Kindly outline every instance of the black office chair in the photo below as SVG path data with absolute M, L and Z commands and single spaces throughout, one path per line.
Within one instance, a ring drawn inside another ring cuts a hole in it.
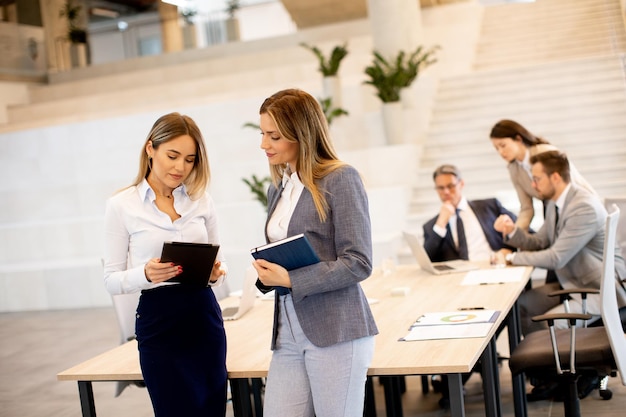
M 626 340 L 622 327 L 615 289 L 616 282 L 614 265 L 615 239 L 619 213 L 617 206 L 613 206 L 612 211 L 607 217 L 605 228 L 604 257 L 600 292 L 601 298 L 601 311 L 603 326 L 576 328 L 576 320 L 589 320 L 592 315 L 568 313 L 536 316 L 533 321 L 548 321 L 549 330 L 533 332 L 526 336 L 510 355 L 509 366 L 514 376 L 523 373 L 531 377 L 544 378 L 551 375 L 561 384 L 567 387 L 564 393 L 564 409 L 566 417 L 580 417 L 580 407 L 577 382 L 582 375 L 602 378 L 619 374 L 622 384 L 626 386 Z M 555 330 L 554 319 L 567 319 L 570 323 L 570 328 Z M 610 391 L 603 393 L 603 398 L 610 399 Z

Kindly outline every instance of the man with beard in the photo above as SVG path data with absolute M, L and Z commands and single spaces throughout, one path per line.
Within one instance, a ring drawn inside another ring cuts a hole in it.
M 567 157 L 558 151 L 549 151 L 531 157 L 532 186 L 547 204 L 545 208 L 545 220 L 541 228 L 534 234 L 530 234 L 515 225 L 512 219 L 505 215 L 499 217 L 494 224 L 494 228 L 503 233 L 506 243 L 522 249 L 506 255 L 507 263 L 515 265 L 528 265 L 554 270 L 558 281 L 545 284 L 522 293 L 518 301 L 523 335 L 546 327 L 546 322 L 533 323 L 531 319 L 535 315 L 564 312 L 564 306 L 558 297 L 548 297 L 549 293 L 560 289 L 583 288 L 600 288 L 605 235 L 604 228 L 607 212 L 597 196 L 570 182 L 570 167 Z M 533 378 L 530 383 L 535 386 L 526 398 L 531 401 L 560 397 L 564 391 L 557 381 L 548 379 L 544 380 Z M 619 307 L 626 306 L 626 291 L 623 281 L 626 276 L 626 267 L 620 251 L 616 246 L 615 255 L 615 285 Z M 578 383 L 578 393 L 580 398 L 587 396 L 598 384 L 598 377 L 582 376 Z M 600 294 L 587 294 L 587 312 L 599 316 L 601 306 Z M 580 295 L 574 294 L 569 299 L 570 312 L 582 313 L 582 303 Z M 555 320 L 555 328 L 567 328 L 567 320 Z M 582 325 L 582 321 L 578 321 L 577 325 Z
M 570 171 L 567 156 L 558 151 L 550 151 L 533 156 L 530 161 L 532 165 L 532 186 L 547 203 L 545 220 L 541 228 L 535 234 L 530 234 L 515 226 L 514 222 L 506 215 L 501 216 L 494 222 L 494 228 L 503 233 L 506 243 L 522 250 L 505 255 L 508 263 L 514 265 L 528 265 L 555 270 L 559 282 L 549 283 L 525 292 L 519 297 L 519 302 L 523 334 L 548 327 L 545 323 L 533 323 L 531 317 L 541 314 L 563 312 L 564 308 L 558 297 L 549 297 L 548 293 L 559 289 L 582 288 L 600 288 L 605 234 L 604 229 L 607 211 L 598 197 L 570 182 Z M 626 276 L 626 268 L 619 246 L 615 251 L 616 288 L 619 307 L 626 306 L 626 292 L 622 281 Z M 587 299 L 587 310 L 589 314 L 600 315 L 600 294 L 588 294 Z M 579 295 L 573 295 L 569 303 L 571 312 L 582 312 L 582 303 Z M 563 320 L 556 320 L 555 325 L 558 329 L 567 327 L 567 322 Z

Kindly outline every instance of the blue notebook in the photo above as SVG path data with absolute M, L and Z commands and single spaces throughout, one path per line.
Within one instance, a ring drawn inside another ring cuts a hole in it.
M 256 259 L 263 259 L 280 265 L 286 269 L 291 270 L 314 264 L 319 262 L 319 258 L 308 240 L 304 234 L 299 234 L 261 246 L 252 249 L 251 254 Z

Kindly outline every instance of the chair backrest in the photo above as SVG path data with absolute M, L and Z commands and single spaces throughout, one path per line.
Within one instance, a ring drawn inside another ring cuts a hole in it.
M 606 219 L 605 228 L 604 255 L 601 288 L 601 311 L 603 322 L 607 332 L 622 384 L 626 386 L 626 339 L 624 335 L 620 319 L 615 288 L 616 284 L 615 270 L 614 259 L 615 261 L 616 232 L 620 213 L 620 209 L 615 205 L 613 205 Z
M 135 293 L 112 295 L 112 300 L 118 322 L 120 333 L 120 345 L 135 337 L 135 317 L 140 295 L 140 291 Z
M 616 205 L 620 210 L 620 221 L 617 227 L 616 234 L 616 241 L 622 250 L 622 254 L 626 254 L 626 197 L 612 197 L 610 198 L 605 198 L 604 202 L 606 207 L 607 211 L 611 211 L 613 206 Z

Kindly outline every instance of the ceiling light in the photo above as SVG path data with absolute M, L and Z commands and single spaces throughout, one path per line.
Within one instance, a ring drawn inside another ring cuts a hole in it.
M 116 19 L 119 15 L 119 12 L 109 9 L 98 7 L 94 7 L 90 9 L 91 15 L 110 18 Z

